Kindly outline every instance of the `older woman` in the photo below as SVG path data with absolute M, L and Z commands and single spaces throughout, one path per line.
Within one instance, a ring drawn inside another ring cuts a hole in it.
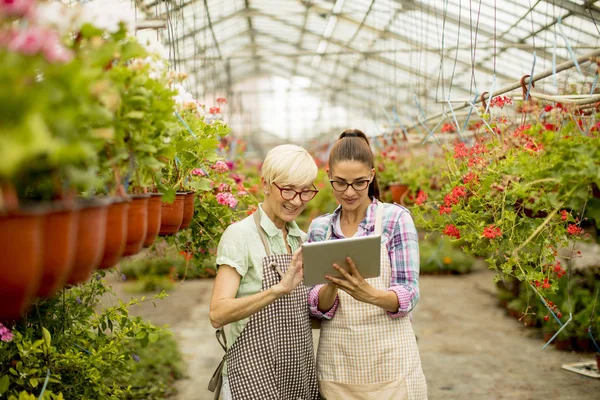
M 313 315 L 326 318 L 322 324 L 317 357 L 318 376 L 321 393 L 329 400 L 350 400 L 357 399 L 398 400 L 402 399 L 419 400 L 427 398 L 427 389 L 416 341 L 410 320 L 410 312 L 418 301 L 419 254 L 417 233 L 407 208 L 380 202 L 372 152 L 367 138 L 362 131 L 352 130 L 343 133 L 330 151 L 328 172 L 335 196 L 340 205 L 333 213 L 316 218 L 309 228 L 309 241 L 324 241 L 356 236 L 382 235 L 380 266 L 381 274 L 378 278 L 364 279 L 351 259 L 347 259 L 347 270 L 334 265 L 340 277 L 328 276 L 329 284 L 314 286 L 309 295 L 309 306 Z
M 210 321 L 216 329 L 230 324 L 222 390 L 223 399 L 318 399 L 319 395 L 310 322 L 306 304 L 308 289 L 302 283 L 303 270 L 299 249 L 306 235 L 294 221 L 317 192 L 313 184 L 317 174 L 317 167 L 313 159 L 303 148 L 293 145 L 281 145 L 270 150 L 263 163 L 261 182 L 265 197 L 254 214 L 228 227 L 221 238 L 217 254 L 218 271 L 215 281 L 210 306 Z

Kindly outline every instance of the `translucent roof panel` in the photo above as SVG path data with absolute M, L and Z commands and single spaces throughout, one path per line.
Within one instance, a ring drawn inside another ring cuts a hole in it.
M 254 77 L 279 76 L 291 80 L 301 77 L 307 81 L 306 89 L 325 102 L 335 101 L 346 107 L 368 107 L 367 114 L 385 122 L 388 118 L 377 104 L 404 109 L 403 119 L 415 118 L 420 114 L 414 100 L 416 95 L 425 115 L 437 114 L 446 107 L 448 96 L 457 100 L 471 99 L 478 93 L 515 83 L 524 75 L 551 70 L 554 66 L 600 49 L 600 1 L 586 0 L 482 0 L 476 1 L 454 0 L 235 0 L 179 1 L 136 0 L 139 17 L 167 20 L 168 29 L 159 30 L 175 64 L 195 77 L 189 83 L 197 93 L 235 93 L 236 84 Z M 537 83 L 535 89 L 548 94 L 560 93 L 571 84 L 590 84 L 597 69 L 587 63 L 579 74 L 574 68 L 557 74 L 556 81 L 551 76 Z

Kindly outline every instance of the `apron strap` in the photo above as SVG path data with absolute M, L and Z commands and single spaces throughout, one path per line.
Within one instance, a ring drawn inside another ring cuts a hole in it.
M 382 223 L 383 219 L 384 209 L 383 203 L 379 202 L 378 203 L 376 210 L 375 223 L 375 227 L 374 234 L 377 235 L 381 235 L 382 233 Z
M 260 210 L 258 210 L 254 212 L 254 218 L 260 238 L 262 242 L 266 252 L 267 256 L 271 255 L 270 245 L 269 247 L 266 236 L 263 229 L 262 228 L 260 222 L 261 217 L 260 216 Z

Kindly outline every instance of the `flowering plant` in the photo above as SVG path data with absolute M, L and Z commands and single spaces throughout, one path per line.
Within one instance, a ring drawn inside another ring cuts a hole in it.
M 557 260 L 557 249 L 568 245 L 570 240 L 582 237 L 581 214 L 591 197 L 590 188 L 600 178 L 600 166 L 596 163 L 600 156 L 600 137 L 595 133 L 581 134 L 569 113 L 537 116 L 539 122 L 512 128 L 504 127 L 500 135 L 478 140 L 470 145 L 460 142 L 456 143 L 452 152 L 446 153 L 448 166 L 445 172 L 450 182 L 443 188 L 444 197 L 415 207 L 413 212 L 418 222 L 427 228 L 438 231 L 462 245 L 464 250 L 475 255 L 488 256 L 487 261 L 491 268 L 531 283 L 541 289 L 556 289 L 557 279 L 564 274 L 564 268 Z

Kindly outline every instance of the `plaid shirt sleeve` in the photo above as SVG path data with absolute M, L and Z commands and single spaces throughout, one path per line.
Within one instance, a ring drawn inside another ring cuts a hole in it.
M 330 310 L 324 313 L 318 309 L 319 293 L 320 289 L 325 285 L 316 285 L 309 291 L 308 298 L 308 302 L 309 310 L 311 315 L 318 318 L 331 319 L 334 315 L 337 309 L 339 303 L 339 299 L 337 296 L 333 305 Z M 309 228 L 307 242 L 315 242 L 324 240 L 328 228 L 330 223 L 330 218 L 323 216 L 313 220 Z
M 392 274 L 390 291 L 394 292 L 398 298 L 399 307 L 398 311 L 394 313 L 388 311 L 388 315 L 392 318 L 397 318 L 405 316 L 415 307 L 419 299 L 419 290 L 418 285 L 420 265 L 418 238 L 417 232 L 412 218 L 407 210 L 402 207 L 395 207 L 395 210 L 387 222 L 388 231 L 391 232 L 390 239 L 387 245 L 388 254 L 391 262 Z

